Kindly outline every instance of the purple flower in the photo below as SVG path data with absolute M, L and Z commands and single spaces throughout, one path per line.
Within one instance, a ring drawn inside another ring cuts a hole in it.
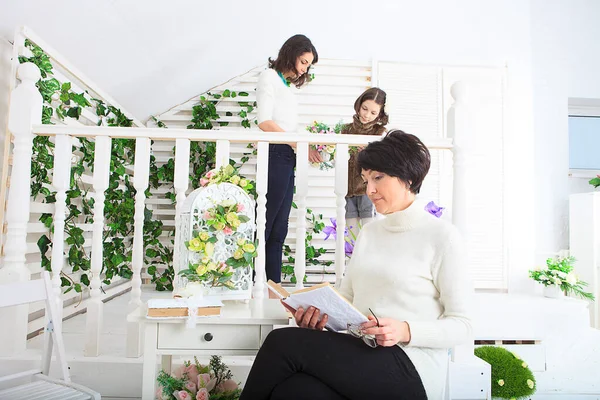
M 349 257 L 352 255 L 354 247 L 354 244 L 347 240 L 345 242 L 345 255 Z
M 441 217 L 445 208 L 446 207 L 439 207 L 432 201 L 431 201 L 425 206 L 425 210 L 436 217 L 439 218 Z
M 332 224 L 332 226 L 325 226 L 323 229 L 323 233 L 325 233 L 325 240 L 326 240 L 331 236 L 329 235 L 333 235 L 334 239 L 337 237 L 337 223 L 335 218 L 330 218 L 330 220 Z

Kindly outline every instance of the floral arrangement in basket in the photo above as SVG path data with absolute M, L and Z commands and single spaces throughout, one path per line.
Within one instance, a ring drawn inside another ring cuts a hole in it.
M 335 150 L 337 146 L 333 145 L 310 145 L 310 148 L 318 151 L 323 161 L 319 163 L 312 163 L 312 167 L 317 167 L 321 170 L 328 170 L 334 167 Z M 344 125 L 341 121 L 332 128 L 325 123 L 314 121 L 312 125 L 306 127 L 307 131 L 314 134 L 340 134 Z
M 251 241 L 239 230 L 240 226 L 251 219 L 244 212 L 254 212 L 254 210 L 245 210 L 243 204 L 231 199 L 225 199 L 218 202 L 213 201 L 213 206 L 205 210 L 201 216 L 198 229 L 194 230 L 190 239 L 185 242 L 185 247 L 191 252 L 196 254 L 189 263 L 187 268 L 180 270 L 179 275 L 198 285 L 191 285 L 192 289 L 183 293 L 192 292 L 200 284 L 210 287 L 225 287 L 229 289 L 235 289 L 232 281 L 236 268 L 253 267 L 253 260 L 257 255 L 256 249 L 257 243 Z M 234 167 L 230 165 L 226 165 L 217 170 L 212 170 L 206 173 L 200 180 L 200 186 L 205 187 L 225 183 L 232 184 L 238 186 L 248 194 L 255 195 L 255 186 L 254 182 L 239 175 Z M 216 245 L 219 241 L 223 241 L 230 248 L 235 248 L 228 259 L 217 258 L 215 253 Z
M 235 400 L 239 399 L 241 392 L 238 384 L 232 378 L 232 374 L 227 365 L 223 363 L 221 357 L 217 356 L 212 356 L 208 366 L 202 366 L 194 356 L 194 363 L 188 361 L 178 368 L 175 369 L 172 374 L 168 374 L 164 370 L 159 373 L 157 379 L 158 386 L 156 397 L 161 400 Z
M 200 180 L 200 186 L 205 187 L 212 184 L 229 183 L 239 186 L 247 193 L 256 197 L 255 185 L 254 182 L 238 174 L 237 169 L 231 165 L 224 166 L 219 169 L 214 169 L 207 172 Z
M 545 286 L 555 285 L 563 292 L 567 294 L 573 294 L 585 299 L 594 301 L 594 294 L 584 291 L 584 287 L 588 285 L 586 282 L 580 280 L 573 270 L 574 257 L 570 256 L 562 258 L 558 257 L 554 259 L 549 257 L 546 261 L 546 266 L 542 267 L 537 267 L 529 271 L 529 277 Z
M 256 249 L 257 244 L 249 241 L 244 237 L 236 234 L 241 224 L 249 221 L 248 216 L 241 214 L 244 210 L 243 205 L 232 200 L 226 199 L 205 211 L 202 217 L 206 231 L 194 232 L 193 238 L 185 243 L 187 249 L 199 255 L 197 263 L 190 263 L 188 268 L 178 272 L 190 282 L 203 282 L 208 284 L 212 287 L 222 286 L 233 289 L 231 281 L 235 269 L 253 265 L 252 261 L 257 254 Z M 222 232 L 226 239 L 237 246 L 232 256 L 225 261 L 217 262 L 214 258 L 215 243 L 218 241 L 217 232 Z

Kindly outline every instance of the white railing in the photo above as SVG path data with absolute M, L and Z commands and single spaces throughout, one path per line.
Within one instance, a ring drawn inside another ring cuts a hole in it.
M 135 199 L 133 272 L 131 306 L 141 305 L 141 272 L 143 265 L 143 211 L 146 199 L 143 192 L 148 188 L 150 140 L 176 142 L 175 162 L 176 220 L 178 220 L 188 187 L 188 169 L 190 158 L 190 141 L 212 141 L 217 143 L 217 164 L 222 165 L 228 162 L 230 143 L 257 142 L 257 237 L 259 241 L 258 256 L 255 263 L 256 273 L 253 295 L 257 298 L 265 297 L 265 268 L 264 243 L 269 143 L 294 143 L 298 149 L 296 186 L 299 221 L 296 227 L 297 252 L 295 269 L 298 287 L 302 287 L 305 267 L 302 252 L 306 230 L 303 216 L 306 212 L 308 149 L 310 143 L 336 145 L 335 185 L 337 224 L 338 231 L 343 232 L 345 228 L 345 197 L 347 190 L 347 162 L 349 145 L 364 145 L 374 140 L 373 136 L 349 135 L 313 135 L 306 133 L 270 133 L 251 130 L 230 131 L 171 129 L 40 125 L 41 99 L 35 85 L 40 73 L 33 64 L 24 64 L 19 67 L 21 83 L 12 93 L 10 121 L 11 131 L 15 137 L 14 148 L 15 156 L 12 175 L 15 179 L 10 191 L 7 220 L 8 224 L 6 253 L 0 273 L 0 280 L 5 280 L 7 276 L 18 277 L 12 280 L 28 280 L 29 276 L 24 257 L 25 235 L 29 214 L 29 184 L 31 141 L 34 135 L 54 136 L 64 154 L 55 158 L 54 181 L 58 192 L 64 191 L 64 181 L 68 182 L 69 167 L 64 160 L 70 160 L 71 148 L 65 145 L 75 138 L 92 138 L 96 143 L 94 182 L 95 199 L 92 259 L 91 306 L 88 310 L 88 325 L 86 331 L 86 354 L 92 356 L 99 355 L 99 329 L 102 319 L 102 308 L 98 307 L 99 273 L 102 258 L 103 202 L 104 192 L 108 185 L 107 180 L 111 139 L 119 138 L 136 139 L 136 154 L 134 166 L 134 184 L 137 194 Z M 455 117 L 450 121 L 454 140 L 464 133 L 453 127 L 468 127 L 465 122 L 468 117 L 465 104 L 457 100 L 451 109 Z M 26 322 L 15 314 L 8 323 L 15 328 L 8 334 L 14 344 L 24 348 L 25 338 L 21 325 Z M 338 235 L 335 256 L 336 283 L 339 283 L 344 271 L 345 261 L 343 235 Z M 139 326 L 130 323 L 128 335 L 128 355 L 139 355 Z M 423 139 L 430 149 L 452 150 L 452 139 L 442 138 Z M 52 261 L 53 277 L 60 273 L 64 265 L 64 258 L 56 254 Z M 55 218 L 59 221 L 65 205 L 65 197 L 57 195 Z M 460 192 L 459 188 L 463 181 L 455 170 L 454 192 Z M 454 212 L 462 205 L 460 196 L 455 196 Z M 53 280 L 54 290 L 60 290 L 60 281 Z M 453 95 L 460 96 L 463 92 L 456 90 Z
M 60 173 L 48 172 L 52 179 L 52 188 L 57 191 L 58 205 L 37 202 L 32 198 L 26 206 L 24 198 L 20 204 L 14 203 L 12 207 L 6 207 L 7 193 L 20 191 L 21 182 L 29 181 L 30 171 L 11 167 L 17 159 L 31 159 L 31 145 L 24 147 L 18 142 L 32 140 L 34 135 L 16 135 L 21 129 L 31 130 L 31 123 L 41 123 L 39 110 L 30 107 L 32 117 L 29 121 L 14 116 L 23 111 L 10 106 L 12 126 L 8 130 L 5 149 L 0 160 L 3 164 L 0 191 L 0 240 L 2 253 L 6 250 L 5 265 L 10 267 L 14 257 L 25 259 L 25 269 L 18 269 L 18 276 L 13 268 L 3 268 L 0 272 L 0 282 L 9 282 L 16 279 L 36 279 L 41 271 L 36 235 L 49 233 L 45 224 L 35 222 L 39 213 L 54 213 L 54 227 L 51 266 L 54 289 L 58 293 L 59 308 L 65 319 L 87 309 L 86 329 L 92 342 L 98 344 L 101 328 L 103 300 L 129 290 L 131 283 L 128 279 L 116 279 L 108 286 L 101 287 L 102 251 L 97 249 L 102 247 L 101 237 L 96 236 L 95 245 L 88 238 L 93 229 L 103 229 L 103 201 L 96 200 L 94 214 L 95 224 L 76 223 L 82 229 L 86 238 L 83 247 L 85 251 L 92 251 L 89 299 L 86 292 L 78 293 L 74 290 L 69 293 L 61 294 L 61 271 L 76 279 L 83 271 L 71 273 L 62 269 L 65 254 L 64 229 L 65 219 L 64 196 L 69 187 L 69 171 L 71 167 L 71 157 L 78 157 L 71 150 L 71 146 L 77 143 L 68 136 L 58 137 L 55 143 L 55 166 L 52 170 Z M 102 90 L 60 54 L 31 30 L 25 27 L 16 29 L 13 45 L 12 72 L 9 80 L 12 99 L 20 94 L 12 93 L 19 80 L 36 82 L 40 77 L 40 72 L 37 68 L 28 72 L 20 67 L 19 56 L 32 57 L 32 52 L 26 45 L 26 39 L 40 47 L 49 58 L 53 68 L 46 79 L 54 78 L 63 83 L 69 82 L 72 90 L 120 109 L 122 113 L 132 120 L 132 126 L 144 126 L 133 115 L 123 108 L 107 93 Z M 3 237 L 9 225 L 15 225 L 11 221 L 21 217 L 14 213 L 14 207 L 27 216 L 25 228 L 21 234 L 28 239 L 23 249 L 13 248 L 13 238 Z M 66 118 L 61 120 L 53 116 L 52 123 L 75 126 L 96 125 L 100 120 L 92 106 L 92 110 L 84 109 L 79 119 Z M 19 316 L 29 321 L 25 326 L 25 337 L 44 327 L 44 317 L 39 315 L 44 305 L 34 305 L 29 308 L 29 315 Z M 103 178 L 96 168 L 93 178 L 87 171 L 81 178 L 85 185 L 92 186 L 96 196 L 103 195 Z M 19 339 L 16 347 L 11 342 L 12 334 L 8 341 L 0 340 L 0 354 L 11 354 L 23 349 L 24 342 Z M 100 156 L 102 144 L 96 143 L 96 162 L 109 168 L 109 163 L 104 162 Z M 39 93 L 27 92 L 28 85 L 22 85 L 20 96 L 32 96 L 39 100 Z M 99 354 L 98 345 L 93 346 L 88 343 L 85 354 L 94 356 Z M 10 146 L 11 132 L 14 137 L 14 146 Z M 53 96 L 52 107 L 59 103 Z M 107 151 L 110 162 L 110 142 Z M 23 128 L 18 124 L 27 124 Z M 20 339 L 24 335 L 16 334 Z M 108 174 L 105 178 L 108 183 Z

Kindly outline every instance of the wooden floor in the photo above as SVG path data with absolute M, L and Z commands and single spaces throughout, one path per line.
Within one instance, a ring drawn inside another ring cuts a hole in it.
M 126 319 L 130 292 L 106 303 L 101 348 L 102 356 L 94 358 L 83 356 L 86 314 L 79 315 L 64 322 L 63 328 L 69 366 L 73 381 L 90 387 L 101 393 L 104 399 L 122 400 L 127 399 L 136 399 L 141 396 L 142 358 L 125 358 L 126 328 Z M 583 400 L 600 399 L 600 331 L 591 328 L 581 331 L 577 336 L 550 337 L 545 343 L 548 349 L 546 359 L 546 372 L 535 372 L 538 385 L 538 394 L 531 398 L 537 400 Z M 0 376 L 21 370 L 31 369 L 39 358 L 42 345 L 41 336 L 30 340 L 26 352 L 16 357 L 0 359 Z M 236 380 L 244 382 L 252 362 L 252 357 L 225 357 L 224 360 L 230 365 Z M 163 296 L 168 297 L 170 293 L 159 293 L 144 287 L 142 298 L 146 300 L 151 297 Z M 173 360 L 176 365 L 183 360 Z

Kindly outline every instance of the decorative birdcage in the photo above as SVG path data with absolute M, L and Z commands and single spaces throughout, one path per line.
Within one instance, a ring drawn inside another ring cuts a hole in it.
M 203 295 L 217 296 L 224 300 L 250 300 L 252 287 L 252 267 L 256 255 L 255 230 L 255 202 L 240 186 L 228 183 L 211 184 L 197 189 L 190 194 L 183 204 L 179 224 L 176 229 L 179 256 L 178 260 L 179 274 L 176 278 L 177 286 L 176 293 L 183 297 Z

